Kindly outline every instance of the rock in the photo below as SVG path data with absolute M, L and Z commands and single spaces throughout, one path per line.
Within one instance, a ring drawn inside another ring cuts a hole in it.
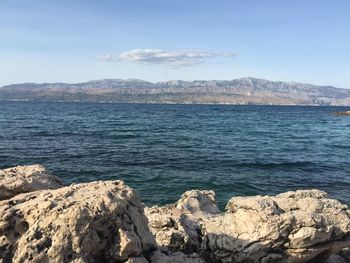
M 176 208 L 182 211 L 182 213 L 188 213 L 198 218 L 210 216 L 221 213 L 216 203 L 215 195 L 215 191 L 199 190 L 192 190 L 190 191 L 186 191 L 177 202 L 175 205 Z
M 336 112 L 333 114 L 340 116 L 350 116 L 350 111 L 345 111 L 341 112 Z
M 325 259 L 322 263 L 346 263 L 350 262 L 350 247 L 346 247 L 348 248 L 344 248 L 343 250 L 336 254 L 334 254 Z
M 350 246 L 345 248 L 339 253 L 340 256 L 344 258 L 346 262 L 350 262 Z
M 49 189 L 55 189 L 63 187 L 63 181 L 57 177 L 54 176 L 48 173 L 44 167 L 40 165 L 29 165 L 27 166 L 19 166 L 2 170 L 0 170 L 0 200 L 8 199 L 18 194 L 40 190 Z
M 147 225 L 147 220 L 144 214 L 141 202 L 135 191 L 125 185 L 120 181 L 108 181 L 77 184 L 54 190 L 45 190 L 21 194 L 7 200 L 0 201 L 0 263 L 13 262 L 117 262 L 129 260 L 129 262 L 142 262 L 142 257 L 144 253 L 154 250 L 156 245 L 155 241 Z
M 184 193 L 181 198 L 174 204 L 161 207 L 154 206 L 154 207 L 145 208 L 145 213 L 149 221 L 149 226 L 156 239 L 157 243 L 160 247 L 166 248 L 174 252 L 179 251 L 187 253 L 187 254 L 195 252 L 199 249 L 201 242 L 201 224 L 204 218 L 210 217 L 220 212 L 216 204 L 215 195 L 214 191 L 205 191 L 193 190 Z
M 42 166 L 23 166 L 0 171 L 0 198 L 5 199 L 0 202 L 0 263 L 19 262 L 61 262 L 84 263 L 97 262 L 164 263 L 259 262 L 263 263 L 278 262 L 312 262 L 337 263 L 350 262 L 350 211 L 347 206 L 334 199 L 330 199 L 325 192 L 316 190 L 302 190 L 271 196 L 235 197 L 228 202 L 225 213 L 220 213 L 216 204 L 214 191 L 186 191 L 175 204 L 143 208 L 137 193 L 120 181 L 93 182 L 62 187 L 62 181 L 46 172 Z
M 143 257 L 131 257 L 133 258 L 129 258 L 126 262 L 127 263 L 148 263 L 150 262 Z
M 166 207 L 157 207 L 145 208 L 145 213 L 149 221 L 149 227 L 156 239 L 158 246 L 167 248 L 174 252 L 179 251 L 185 251 L 186 253 L 190 253 L 197 250 L 200 245 L 199 235 L 198 232 L 200 232 L 200 226 L 198 222 L 194 221 L 186 215 L 180 213 L 176 208 L 172 207 L 164 206 Z
M 345 260 L 345 259 L 338 255 L 332 255 L 330 256 L 324 261 L 321 263 L 348 263 Z
M 194 253 L 187 255 L 181 252 L 163 252 L 159 250 L 156 250 L 150 257 L 150 262 L 153 263 L 205 263 L 205 262 L 198 254 Z
M 227 212 L 214 218 L 205 221 L 202 250 L 211 251 L 210 255 L 213 261 L 217 260 L 221 262 L 305 262 L 320 256 L 324 257 L 328 254 L 335 254 L 343 248 L 350 245 L 350 212 L 347 206 L 342 204 L 338 200 L 329 199 L 326 193 L 318 190 L 304 190 L 293 192 L 289 192 L 275 196 L 235 197 L 229 201 L 226 208 Z
M 348 207 L 333 199 L 329 199 L 326 193 L 318 190 L 308 190 L 289 192 L 274 196 L 234 197 L 227 204 L 226 213 L 220 214 L 215 202 L 215 194 L 210 191 L 194 191 L 185 192 L 177 203 L 161 207 L 146 208 L 145 213 L 149 220 L 149 226 L 156 239 L 161 251 L 154 257 L 160 262 L 183 262 L 179 259 L 175 259 L 177 251 L 188 260 L 190 255 L 197 255 L 202 262 L 304 262 L 315 259 L 320 262 L 329 256 L 338 252 L 344 247 L 350 246 L 350 213 Z

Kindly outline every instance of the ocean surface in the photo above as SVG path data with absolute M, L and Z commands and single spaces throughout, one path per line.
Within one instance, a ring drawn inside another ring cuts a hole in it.
M 66 184 L 96 180 L 108 180 L 121 179 L 138 191 L 145 204 L 163 204 L 176 201 L 184 191 L 191 189 L 211 189 L 216 191 L 220 206 L 223 207 L 229 198 L 235 195 L 275 194 L 289 190 L 313 188 L 325 190 L 332 196 L 350 204 L 350 117 L 333 116 L 331 112 L 347 110 L 343 107 L 256 106 L 200 105 L 107 104 L 95 103 L 45 103 L 23 102 L 0 102 L 0 169 L 18 165 L 33 164 L 37 163 L 45 165 L 52 173 L 62 178 Z

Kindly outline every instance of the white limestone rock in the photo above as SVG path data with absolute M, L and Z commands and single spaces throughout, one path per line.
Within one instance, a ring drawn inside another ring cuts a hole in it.
M 201 244 L 201 225 L 204 219 L 211 217 L 220 212 L 216 204 L 215 195 L 214 191 L 206 191 L 192 190 L 184 193 L 180 199 L 174 204 L 161 207 L 156 206 L 145 208 L 145 213 L 149 221 L 149 226 L 156 239 L 157 243 L 160 247 L 166 248 L 174 252 L 181 251 L 181 252 L 190 253 L 196 252 L 199 248 Z
M 26 166 L 19 166 L 6 169 L 0 170 L 0 200 L 8 199 L 18 194 L 47 189 L 55 189 L 63 187 L 63 181 L 57 177 L 50 174 L 46 170 L 43 166 L 39 165 L 30 165 Z
M 335 254 L 343 248 L 350 245 L 350 212 L 347 206 L 334 199 L 330 199 L 325 192 L 314 190 L 302 190 L 294 192 L 289 192 L 274 196 L 234 197 L 227 204 L 227 212 L 215 218 L 206 221 L 204 231 L 203 250 L 210 250 L 212 259 L 222 262 L 304 262 L 328 254 Z
M 90 183 L 77 184 L 54 190 L 45 190 L 22 194 L 0 202 L 0 262 L 33 262 L 121 262 L 136 257 L 142 257 L 144 253 L 154 250 L 156 245 L 154 238 L 148 228 L 147 219 L 144 214 L 142 205 L 138 196 L 135 191 L 128 187 L 121 181 L 99 181 Z M 138 258 L 130 262 L 142 262 Z

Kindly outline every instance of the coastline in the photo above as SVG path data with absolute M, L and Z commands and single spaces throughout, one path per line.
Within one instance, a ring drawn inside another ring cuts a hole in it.
M 301 190 L 272 196 L 232 197 L 226 206 L 226 212 L 221 212 L 216 205 L 215 192 L 208 190 L 194 190 L 185 192 L 176 203 L 163 206 L 145 207 L 135 191 L 120 181 L 98 181 L 64 186 L 61 180 L 47 172 L 43 166 L 33 165 L 0 170 L 0 218 L 1 262 L 27 262 L 31 257 L 31 262 L 53 261 L 58 262 L 133 262 L 137 263 L 156 262 L 276 262 L 336 262 L 331 260 L 339 257 L 348 260 L 350 243 L 350 211 L 348 206 L 328 197 L 327 193 L 317 190 Z
M 93 101 L 114 102 L 135 103 L 196 104 L 262 105 L 339 105 L 350 106 L 350 90 L 346 89 L 336 88 L 332 86 L 321 86 L 303 83 L 293 82 L 272 81 L 250 77 L 231 80 L 201 80 L 185 81 L 177 80 L 158 82 L 155 83 L 136 79 L 108 79 L 96 80 L 78 83 L 23 83 L 7 85 L 0 87 L 0 100 L 7 100 L 52 101 Z
M 345 108 L 349 108 L 350 104 L 343 104 L 335 105 L 331 104 L 327 105 L 313 104 L 281 104 L 265 103 L 267 104 L 261 103 L 262 104 L 256 103 L 211 103 L 205 102 L 207 103 L 191 102 L 186 103 L 172 102 L 122 102 L 114 101 L 82 100 L 81 101 L 77 100 L 31 100 L 25 99 L 3 100 L 0 99 L 0 103 L 20 102 L 37 103 L 80 103 L 85 104 L 83 103 L 102 104 L 124 104 L 131 105 L 129 104 L 142 105 L 190 105 L 197 106 L 195 105 L 220 106 L 269 106 L 274 107 L 272 106 L 291 107 L 324 107 Z

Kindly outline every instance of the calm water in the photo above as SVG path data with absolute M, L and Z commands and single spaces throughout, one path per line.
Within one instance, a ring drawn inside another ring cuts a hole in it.
M 138 190 L 144 202 L 148 204 L 162 204 L 175 201 L 185 190 L 197 188 L 216 190 L 221 207 L 233 195 L 273 194 L 289 190 L 304 188 L 319 188 L 327 191 L 334 197 L 350 203 L 350 117 L 335 117 L 331 113 L 346 108 L 322 107 L 237 106 L 191 105 L 152 105 L 130 104 L 1 102 L 0 103 L 0 169 L 17 165 L 40 163 L 44 165 L 53 173 L 64 179 L 66 183 L 112 179 L 121 179 Z

